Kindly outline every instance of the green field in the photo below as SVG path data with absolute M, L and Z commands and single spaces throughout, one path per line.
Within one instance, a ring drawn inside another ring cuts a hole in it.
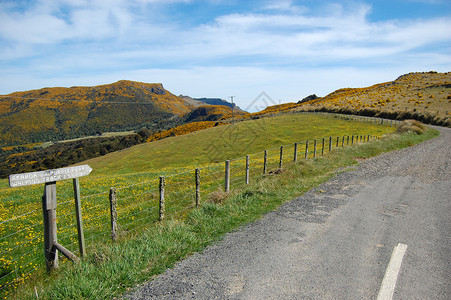
M 85 236 L 88 252 L 99 245 L 108 244 L 110 240 L 109 201 L 108 196 L 110 187 L 116 187 L 118 195 L 118 211 L 120 236 L 132 236 L 134 232 L 141 232 L 146 228 L 151 228 L 158 218 L 158 180 L 160 175 L 166 175 L 166 211 L 168 218 L 178 219 L 183 218 L 190 212 L 194 201 L 194 168 L 201 168 L 201 191 L 202 201 L 206 200 L 209 194 L 223 187 L 224 160 L 232 159 L 232 188 L 244 186 L 244 155 L 251 155 L 251 182 L 261 177 L 263 150 L 268 149 L 269 164 L 268 169 L 277 169 L 280 147 L 284 145 L 285 161 L 293 160 L 293 143 L 299 142 L 299 159 L 304 158 L 305 141 L 310 140 L 309 157 L 313 156 L 313 140 L 318 138 L 318 152 L 321 152 L 322 138 L 326 137 L 326 149 L 328 149 L 328 138 L 333 137 L 333 149 L 337 137 L 345 136 L 362 135 L 380 136 L 393 132 L 396 128 L 390 126 L 343 120 L 329 116 L 310 114 L 288 114 L 216 127 L 182 136 L 173 137 L 150 143 L 138 145 L 126 150 L 113 153 L 84 162 L 93 168 L 91 175 L 80 179 Z M 7 288 L 0 290 L 0 295 L 7 297 L 8 289 L 28 280 L 36 274 L 44 273 L 45 267 L 42 246 L 43 237 L 41 203 L 43 186 L 31 186 L 13 189 L 8 187 L 8 180 L 0 180 L 0 285 Z M 58 242 L 77 254 L 77 238 L 71 181 L 57 183 L 58 199 L 57 218 L 58 228 Z
M 137 172 L 167 173 L 166 169 L 185 167 L 195 167 L 241 157 L 268 149 L 316 138 L 347 135 L 368 134 L 379 136 L 395 130 L 387 126 L 373 125 L 357 122 L 349 122 L 330 117 L 324 117 L 312 114 L 287 114 L 274 117 L 261 119 L 216 127 L 182 136 L 172 137 L 155 142 L 138 145 L 124 151 L 117 152 L 86 161 L 93 169 L 93 176 L 121 175 Z

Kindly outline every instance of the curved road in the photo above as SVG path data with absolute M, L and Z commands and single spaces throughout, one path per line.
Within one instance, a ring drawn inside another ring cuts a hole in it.
M 289 202 L 260 220 L 226 236 L 223 241 L 183 261 L 154 280 L 138 288 L 126 298 L 135 299 L 379 299 L 404 299 L 451 299 L 451 128 L 440 128 L 441 135 L 437 138 L 404 150 L 388 153 L 365 161 L 351 171 L 337 175 L 328 182 Z

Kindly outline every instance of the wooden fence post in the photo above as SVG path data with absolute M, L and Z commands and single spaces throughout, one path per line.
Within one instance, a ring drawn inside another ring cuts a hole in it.
M 329 137 L 329 152 L 331 152 L 332 148 L 332 137 Z
M 317 145 L 317 141 L 315 138 L 314 143 L 314 147 L 313 158 L 316 158 Z
M 293 159 L 296 164 L 297 161 L 297 157 L 298 147 L 298 143 L 294 143 L 294 157 Z
M 308 157 L 309 145 L 309 141 L 306 141 L 305 155 L 305 159 L 309 158 Z
M 57 250 L 54 244 L 57 240 L 56 205 L 56 182 L 49 182 L 45 184 L 44 194 L 42 198 L 43 211 L 44 223 L 44 250 L 47 272 L 58 268 L 58 259 Z
M 74 177 L 73 182 L 74 194 L 75 202 L 76 218 L 77 222 L 77 226 L 78 240 L 80 256 L 83 257 L 85 256 L 85 249 L 84 234 L 83 229 L 82 214 L 80 196 L 79 179 Z
M 225 191 L 227 194 L 230 190 L 230 160 L 226 160 L 225 163 Z
M 281 146 L 280 149 L 280 154 L 279 165 L 279 169 L 281 169 L 283 165 L 283 146 Z
M 344 147 L 345 136 L 343 136 L 342 139 L 342 147 Z
M 250 159 L 249 155 L 246 155 L 246 164 L 245 179 L 245 183 L 246 185 L 250 183 Z
M 195 206 L 198 207 L 200 206 L 200 169 L 196 168 L 195 171 L 195 179 L 196 191 Z
M 159 199 L 159 221 L 163 221 L 165 217 L 165 178 L 164 176 L 160 176 L 159 187 L 160 196 Z
M 336 148 L 340 147 L 339 146 L 339 137 L 337 136 L 336 144 Z
M 321 155 L 323 156 L 324 155 L 325 143 L 325 139 L 323 136 L 322 141 L 322 146 Z
M 351 145 L 355 144 L 354 143 L 354 136 L 353 134 L 351 141 Z
M 111 236 L 113 241 L 115 241 L 117 237 L 117 205 L 116 190 L 113 186 L 110 190 L 109 198 L 110 202 L 110 206 L 111 224 Z
M 347 136 L 347 145 L 349 145 L 350 138 L 351 137 Z
M 265 150 L 264 153 L 264 157 L 263 170 L 263 174 L 266 174 L 267 170 L 267 150 Z

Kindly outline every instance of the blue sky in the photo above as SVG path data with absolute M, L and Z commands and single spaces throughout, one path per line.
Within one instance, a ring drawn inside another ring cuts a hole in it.
M 451 71 L 451 0 L 400 0 L 360 1 L 264 0 L 260 1 L 210 0 L 0 0 L 0 94 L 45 87 L 62 86 L 89 86 L 109 83 L 124 79 L 146 82 L 161 82 L 170 92 L 197 97 L 219 97 L 225 99 L 233 95 L 238 105 L 245 109 L 263 91 L 276 102 L 296 101 L 314 93 L 321 97 L 341 87 L 361 87 L 392 80 L 405 73 L 432 70 L 443 72 Z

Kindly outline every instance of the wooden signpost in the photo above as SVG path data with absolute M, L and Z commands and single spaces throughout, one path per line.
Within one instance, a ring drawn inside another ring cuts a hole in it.
M 78 260 L 78 257 L 57 242 L 56 211 L 57 204 L 56 189 L 56 182 L 62 180 L 73 179 L 75 204 L 77 221 L 77 227 L 79 243 L 80 255 L 84 256 L 85 252 L 83 230 L 81 210 L 79 186 L 78 177 L 89 175 L 93 169 L 87 165 L 78 166 L 49 170 L 19 174 L 14 174 L 9 176 L 9 183 L 10 187 L 16 187 L 40 184 L 45 183 L 44 193 L 42 200 L 44 223 L 44 252 L 48 271 L 58 268 L 58 258 L 57 251 L 61 252 L 64 256 L 73 261 Z

